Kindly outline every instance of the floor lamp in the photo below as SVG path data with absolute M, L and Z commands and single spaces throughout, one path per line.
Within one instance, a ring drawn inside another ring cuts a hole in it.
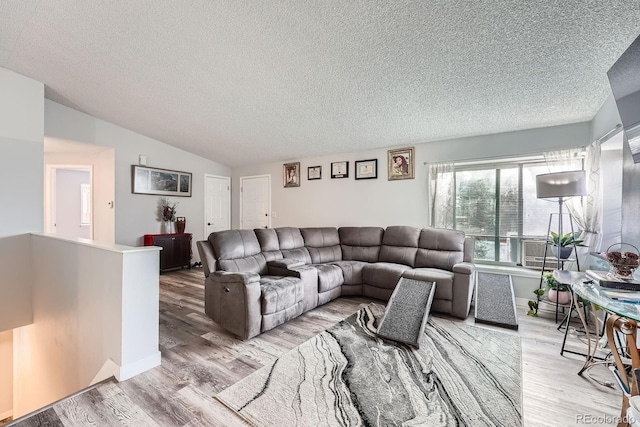
M 563 235 L 563 207 L 565 199 L 571 197 L 587 195 L 586 186 L 586 172 L 582 170 L 568 171 L 536 175 L 536 184 L 537 198 L 544 199 L 557 199 L 559 207 L 558 228 L 559 240 Z M 558 244 L 557 250 L 558 266 L 560 269 L 560 256 L 561 248 Z M 550 234 L 551 218 L 550 219 L 548 234 Z M 573 224 L 571 221 L 571 226 L 573 229 Z

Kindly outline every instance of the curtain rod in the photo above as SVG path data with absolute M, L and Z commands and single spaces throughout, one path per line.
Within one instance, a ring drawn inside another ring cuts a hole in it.
M 622 128 L 622 124 L 618 123 L 615 127 L 604 134 L 603 136 L 595 141 L 601 143 L 605 142 L 613 136 L 618 131 Z

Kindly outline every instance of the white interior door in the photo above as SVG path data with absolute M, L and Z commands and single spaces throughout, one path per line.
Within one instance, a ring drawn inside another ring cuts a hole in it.
M 271 226 L 271 196 L 270 192 L 271 184 L 271 175 L 264 175 L 260 176 L 240 177 L 241 190 L 241 213 L 240 224 L 242 229 L 267 228 Z
M 210 175 L 205 175 L 205 239 L 211 233 L 217 231 L 226 230 L 230 228 L 230 178 Z
M 55 233 L 61 236 L 73 238 L 82 238 L 91 239 L 91 225 L 92 221 L 91 208 L 91 177 L 90 170 L 84 169 L 66 169 L 56 168 L 55 187 L 55 218 L 54 229 Z

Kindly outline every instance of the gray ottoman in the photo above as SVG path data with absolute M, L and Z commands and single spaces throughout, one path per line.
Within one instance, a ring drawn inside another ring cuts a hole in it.
M 413 345 L 419 348 L 419 341 L 423 333 L 429 314 L 436 286 L 435 282 L 428 282 L 404 278 L 400 278 L 386 307 L 384 315 L 377 332 L 381 337 Z

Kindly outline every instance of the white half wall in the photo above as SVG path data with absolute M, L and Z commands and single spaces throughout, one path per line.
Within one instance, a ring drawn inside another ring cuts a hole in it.
M 14 416 L 19 417 L 78 391 L 103 378 L 96 377 L 98 373 L 107 376 L 111 374 L 122 380 L 158 365 L 161 360 L 158 346 L 159 310 L 159 248 L 151 247 L 136 248 L 116 245 L 104 245 L 82 239 L 66 239 L 51 235 L 30 235 L 32 257 L 40 262 L 34 272 L 33 303 L 34 323 L 14 330 Z M 116 365 L 116 370 L 103 370 L 103 365 Z
M 139 155 L 147 156 L 147 166 L 188 172 L 192 172 L 192 197 L 170 197 L 171 201 L 178 202 L 177 215 L 186 217 L 186 232 L 193 233 L 193 246 L 194 261 L 199 259 L 195 245 L 195 241 L 204 239 L 204 175 L 232 176 L 229 167 L 206 159 L 77 111 L 51 101 L 45 100 L 45 135 L 48 137 L 94 144 L 115 149 L 115 243 L 140 247 L 143 243 L 143 235 L 159 233 L 161 228 L 160 223 L 156 218 L 156 209 L 159 196 L 131 194 L 131 166 L 138 164 Z
M 584 146 L 589 143 L 590 122 L 452 140 L 415 144 L 415 180 L 387 181 L 387 149 L 373 150 L 302 159 L 291 159 L 281 163 L 273 163 L 233 168 L 232 188 L 232 228 L 240 228 L 239 203 L 240 197 L 239 178 L 243 176 L 271 174 L 272 179 L 272 227 L 289 226 L 335 226 L 366 225 L 373 226 L 406 225 L 420 227 L 428 225 L 428 167 L 424 164 L 446 161 L 459 161 L 509 156 L 530 155 L 557 149 Z M 354 160 L 378 159 L 378 179 L 354 180 Z M 301 187 L 283 188 L 283 164 L 299 160 L 301 164 Z M 330 179 L 330 162 L 349 161 L 349 179 Z M 307 181 L 307 167 L 322 165 L 322 180 Z

